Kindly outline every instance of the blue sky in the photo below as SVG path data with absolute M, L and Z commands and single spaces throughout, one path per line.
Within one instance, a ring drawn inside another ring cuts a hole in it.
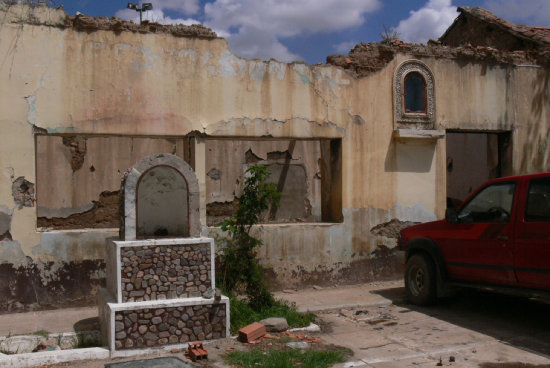
M 216 31 L 219 35 L 227 39 L 233 52 L 240 56 L 264 59 L 274 58 L 283 61 L 302 60 L 312 64 L 325 61 L 326 56 L 335 53 L 347 53 L 357 42 L 379 42 L 383 26 L 396 29 L 401 39 L 409 42 L 424 43 L 430 38 L 438 38 L 457 16 L 456 6 L 482 6 L 492 11 L 498 16 L 517 23 L 550 26 L 550 0 L 147 0 L 153 4 L 154 10 L 144 14 L 144 18 L 166 24 L 175 23 L 202 23 Z M 78 11 L 86 15 L 97 16 L 118 16 L 124 19 L 140 19 L 136 11 L 126 9 L 126 1 L 110 0 L 55 0 L 56 5 L 63 5 L 68 14 L 73 15 Z

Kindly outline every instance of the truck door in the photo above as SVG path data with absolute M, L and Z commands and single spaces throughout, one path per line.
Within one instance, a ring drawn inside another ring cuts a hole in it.
M 483 188 L 461 208 L 458 214 L 459 223 L 451 225 L 448 229 L 442 247 L 449 274 L 453 279 L 488 283 L 509 284 L 517 283 L 513 269 L 513 255 L 514 227 L 513 222 L 514 194 L 516 190 L 516 181 L 491 183 Z
M 514 266 L 519 283 L 523 286 L 537 288 L 550 289 L 550 177 L 544 177 L 540 178 L 534 178 L 529 181 L 526 196 L 526 201 L 523 197 L 516 232 L 517 235 Z

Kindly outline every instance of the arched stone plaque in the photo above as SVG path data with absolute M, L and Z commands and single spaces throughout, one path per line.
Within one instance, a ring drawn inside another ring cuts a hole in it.
M 155 154 L 142 159 L 125 173 L 122 182 L 121 219 L 120 238 L 124 240 L 134 240 L 140 238 L 171 237 L 199 237 L 201 229 L 199 210 L 199 187 L 197 178 L 191 167 L 183 160 L 177 156 L 169 154 Z

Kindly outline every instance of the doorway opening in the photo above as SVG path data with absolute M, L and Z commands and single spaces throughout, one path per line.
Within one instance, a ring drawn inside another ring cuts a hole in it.
M 483 132 L 461 131 L 446 131 L 447 173 L 447 207 L 458 207 L 479 185 L 488 180 L 512 174 L 512 137 L 511 132 Z

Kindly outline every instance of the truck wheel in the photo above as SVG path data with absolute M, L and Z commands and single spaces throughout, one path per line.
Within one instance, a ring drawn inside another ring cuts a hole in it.
M 436 282 L 435 267 L 431 259 L 426 256 L 417 254 L 410 257 L 406 263 L 405 278 L 405 284 L 408 300 L 413 304 L 422 306 L 432 304 L 436 301 Z

